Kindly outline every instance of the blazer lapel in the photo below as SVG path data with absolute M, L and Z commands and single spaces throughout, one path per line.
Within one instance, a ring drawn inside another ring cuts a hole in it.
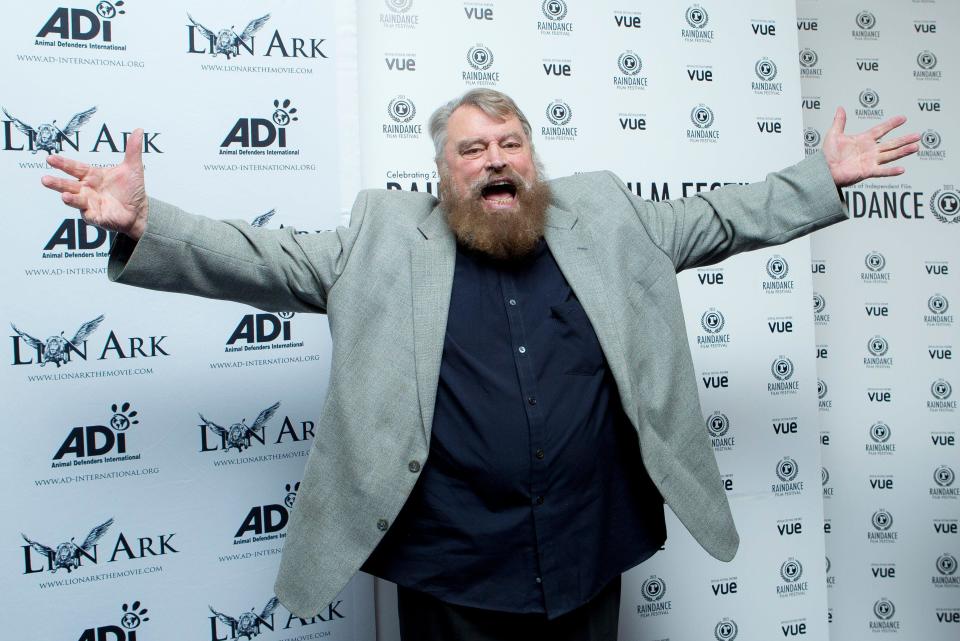
M 441 209 L 438 205 L 418 227 L 423 237 L 418 239 L 412 250 L 412 278 L 414 334 L 417 385 L 425 442 L 429 444 L 436 399 L 437 388 L 455 266 L 456 248 L 454 236 L 447 226 Z
M 590 321 L 597 336 L 618 387 L 624 407 L 631 399 L 627 362 L 618 329 L 610 316 L 611 304 L 599 268 L 596 253 L 598 249 L 593 237 L 583 222 L 573 213 L 551 205 L 548 211 L 545 238 L 550 249 L 564 276 L 579 300 Z

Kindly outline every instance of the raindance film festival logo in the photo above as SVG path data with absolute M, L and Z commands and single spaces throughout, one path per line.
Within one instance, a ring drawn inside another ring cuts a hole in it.
M 884 421 L 876 421 L 869 429 L 869 434 L 870 442 L 865 444 L 865 450 L 868 455 L 893 455 L 896 449 L 896 445 L 889 442 L 892 435 L 892 430 Z
M 829 485 L 830 479 L 830 475 L 829 470 L 825 467 L 821 466 L 821 473 L 822 495 L 824 499 L 829 499 L 834 497 L 834 488 Z
M 817 387 L 818 407 L 820 411 L 829 411 L 832 407 L 832 400 L 827 398 L 829 390 L 827 383 L 822 379 L 818 379 Z
M 870 88 L 866 88 L 860 92 L 858 99 L 861 106 L 855 109 L 855 114 L 859 117 L 865 119 L 882 119 L 884 116 L 884 110 L 879 107 L 880 99 L 879 94 L 874 90 Z
M 222 55 L 228 63 L 232 58 L 253 57 L 258 55 L 257 51 L 256 36 L 271 18 L 271 13 L 251 19 L 239 33 L 233 24 L 228 28 L 212 22 L 205 24 L 198 21 L 188 12 L 187 17 L 187 53 L 215 59 Z M 263 58 L 309 60 L 329 58 L 323 50 L 326 38 L 308 37 L 286 37 L 275 29 L 266 47 L 261 49 Z M 209 70 L 262 71 L 254 67 L 209 65 L 205 64 L 200 68 Z M 301 72 L 311 72 L 308 68 Z
M 549 125 L 541 126 L 541 135 L 545 140 L 556 141 L 575 141 L 578 134 L 578 128 L 574 126 L 569 126 L 573 116 L 573 111 L 568 103 L 558 98 L 549 103 L 545 112 Z
M 949 553 L 944 553 L 937 558 L 936 563 L 936 568 L 938 575 L 931 576 L 931 582 L 934 587 L 939 588 L 960 588 L 960 576 L 956 575 L 958 563 L 956 557 Z
M 819 56 L 815 50 L 808 48 L 804 48 L 799 52 L 800 74 L 801 78 L 817 78 L 822 76 L 822 68 L 818 65 L 819 61 Z
M 861 273 L 861 281 L 865 283 L 888 283 L 891 279 L 891 273 L 885 269 L 886 265 L 885 257 L 880 252 L 872 251 L 865 255 L 864 263 L 868 271 Z
M 54 575 L 59 569 L 65 569 L 68 574 L 79 570 L 83 567 L 127 561 L 149 559 L 155 562 L 161 557 L 180 552 L 170 544 L 176 533 L 169 533 L 147 536 L 136 536 L 120 532 L 115 537 L 104 539 L 113 543 L 109 546 L 110 554 L 104 559 L 103 548 L 100 544 L 115 521 L 110 518 L 91 529 L 81 544 L 77 544 L 74 538 L 51 547 L 31 539 L 26 534 L 20 533 L 27 545 L 22 545 L 24 564 L 23 575 L 49 572 Z M 60 585 L 82 584 L 83 580 L 75 582 L 65 582 Z M 162 571 L 162 566 L 151 566 L 151 571 Z
M 877 335 L 870 338 L 867 342 L 867 350 L 869 355 L 863 358 L 865 367 L 873 369 L 888 369 L 893 366 L 893 358 L 887 355 L 889 348 L 889 343 L 884 337 Z
M 754 93 L 758 95 L 781 95 L 783 88 L 783 82 L 773 82 L 777 77 L 778 70 L 776 65 L 770 58 L 764 57 L 755 62 L 754 69 L 757 79 L 751 82 L 751 88 Z
M 923 132 L 920 139 L 921 147 L 916 155 L 919 159 L 930 160 L 944 160 L 946 156 L 946 149 L 941 149 L 942 139 L 938 131 L 932 129 L 928 129 Z
M 885 509 L 881 508 L 874 512 L 871 518 L 871 523 L 873 530 L 867 532 L 867 538 L 870 543 L 894 543 L 898 540 L 898 535 L 897 531 L 891 529 L 893 524 L 893 517 L 891 513 Z
M 568 13 L 568 6 L 566 0 L 543 0 L 541 7 L 541 11 L 545 20 L 538 20 L 537 27 L 540 33 L 544 35 L 569 36 L 573 31 L 573 23 L 565 20 Z
M 957 400 L 950 400 L 952 393 L 952 387 L 949 381 L 940 377 L 931 384 L 930 391 L 933 399 L 927 401 L 927 406 L 930 411 L 939 412 L 952 412 L 957 409 Z
M 418 123 L 411 123 L 417 113 L 416 106 L 412 100 L 403 95 L 398 95 L 389 101 L 386 112 L 392 122 L 382 124 L 382 132 L 387 139 L 418 139 L 422 134 L 422 125 Z
M 103 342 L 102 348 L 91 352 L 88 339 L 95 333 L 104 319 L 102 315 L 82 324 L 69 339 L 62 330 L 59 335 L 52 335 L 44 339 L 37 338 L 12 323 L 12 366 L 38 365 L 42 368 L 49 364 L 54 364 L 57 370 L 77 361 L 86 362 L 88 357 L 98 361 L 133 360 L 170 356 L 162 343 L 168 336 L 132 336 L 125 339 L 118 335 L 114 330 L 110 330 Z M 54 374 L 38 376 L 31 376 L 29 380 L 60 380 L 100 376 L 96 371 L 87 373 Z M 152 374 L 152 369 L 117 370 L 111 375 L 138 374 Z
M 814 292 L 813 297 L 813 307 L 815 324 L 819 326 L 824 326 L 828 324 L 830 320 L 830 314 L 825 312 L 826 306 L 826 300 L 821 294 Z
M 797 380 L 792 380 L 794 375 L 794 366 L 792 360 L 782 355 L 772 361 L 771 368 L 771 373 L 775 380 L 767 383 L 768 391 L 772 396 L 782 395 L 797 394 L 799 385 Z
M 145 622 L 150 621 L 149 610 L 139 601 L 134 601 L 130 604 L 122 603 L 119 625 L 113 624 L 85 629 L 76 641 L 137 641 L 137 633 Z
M 735 436 L 728 435 L 730 428 L 730 423 L 728 417 L 721 412 L 717 411 L 708 416 L 706 420 L 706 426 L 712 445 L 717 452 L 722 451 L 729 451 L 735 448 Z
M 500 72 L 490 70 L 494 62 L 494 55 L 491 49 L 479 43 L 467 50 L 466 59 L 470 69 L 461 71 L 464 83 L 469 86 L 494 86 L 500 82 Z
M 872 632 L 893 632 L 895 633 L 900 631 L 900 621 L 893 618 L 895 615 L 895 607 L 892 601 L 885 597 L 877 600 L 873 605 L 873 613 L 876 620 L 869 621 L 869 627 Z
M 803 490 L 805 482 L 796 480 L 799 472 L 799 468 L 796 460 L 789 456 L 784 456 L 777 464 L 775 470 L 779 482 L 771 485 L 771 490 L 773 494 L 779 497 L 794 495 L 799 495 Z
M 44 47 L 98 50 L 126 51 L 127 45 L 114 42 L 113 21 L 126 14 L 126 4 L 124 0 L 113 1 L 101 0 L 91 8 L 57 7 L 35 35 L 34 45 Z
M 933 477 L 935 486 L 931 487 L 929 491 L 930 497 L 936 499 L 957 499 L 960 494 L 960 488 L 953 487 L 955 480 L 955 474 L 953 469 L 946 465 L 940 465 L 934 470 Z
M 943 188 L 936 190 L 931 198 L 930 205 L 930 209 L 937 220 L 943 223 L 960 223 L 960 191 L 956 190 L 952 185 L 945 185 Z
M 880 34 L 876 28 L 876 19 L 873 13 L 864 9 L 855 16 L 855 24 L 856 28 L 851 32 L 853 38 L 861 41 L 870 40 L 875 40 L 879 39 Z
M 738 631 L 737 623 L 733 620 L 725 617 L 714 626 L 714 636 L 717 641 L 733 641 L 737 638 Z
M 662 578 L 652 575 L 641 584 L 641 592 L 644 602 L 637 605 L 636 613 L 642 618 L 658 616 L 668 614 L 672 607 L 672 601 L 663 599 L 666 595 L 666 585 Z
M 339 609 L 343 602 L 338 600 L 327 605 L 325 609 L 310 618 L 301 618 L 289 613 L 284 623 L 282 617 L 275 619 L 275 612 L 279 606 L 278 598 L 272 597 L 258 614 L 255 607 L 235 617 L 218 611 L 208 604 L 209 611 L 213 614 L 209 617 L 211 628 L 210 641 L 222 641 L 242 639 L 250 640 L 267 631 L 272 632 L 279 630 L 300 630 L 304 628 L 347 618 Z M 324 630 L 292 637 L 288 639 L 312 639 L 330 636 L 330 631 Z
M 702 348 L 726 348 L 730 343 L 730 333 L 722 333 L 725 326 L 725 319 L 723 313 L 714 308 L 710 308 L 701 315 L 700 323 L 703 333 L 697 335 L 697 343 Z
M 916 58 L 917 69 L 913 71 L 913 77 L 918 80 L 935 81 L 939 81 L 942 76 L 942 71 L 935 69 L 938 62 L 936 55 L 932 51 L 924 50 L 919 53 Z
M 817 129 L 810 127 L 806 127 L 803 132 L 803 140 L 805 153 L 806 157 L 815 154 L 818 150 L 821 140 L 821 135 Z
M 255 506 L 251 507 L 233 537 L 233 545 L 241 545 L 282 539 L 286 537 L 285 529 L 301 483 L 297 482 L 293 484 L 286 484 L 282 503 Z M 257 557 L 265 555 L 251 552 L 237 555 L 220 556 L 220 562 Z M 263 551 L 269 553 L 279 554 L 280 548 Z
M 684 41 L 688 42 L 711 43 L 714 38 L 714 30 L 705 28 L 709 25 L 709 15 L 706 9 L 697 3 L 689 6 L 686 10 L 684 15 L 686 26 L 681 29 L 681 35 Z
M 782 563 L 780 569 L 780 576 L 783 582 L 776 586 L 776 592 L 779 597 L 789 597 L 800 596 L 806 593 L 808 588 L 808 582 L 800 580 L 803 574 L 803 568 L 801 562 L 792 557 Z
M 617 89 L 626 90 L 643 90 L 647 88 L 648 84 L 648 76 L 640 74 L 644 68 L 643 61 L 636 53 L 631 50 L 626 50 L 619 55 L 617 59 L 617 66 L 620 73 L 613 76 L 613 84 Z
M 686 129 L 686 135 L 689 142 L 704 142 L 715 143 L 719 140 L 720 134 L 719 130 L 713 127 L 715 118 L 714 113 L 710 107 L 701 103 L 691 109 L 690 118 L 693 128 Z
M 762 288 L 764 292 L 773 294 L 790 293 L 794 290 L 794 280 L 786 278 L 789 274 L 789 265 L 786 259 L 779 255 L 775 255 L 767 260 L 766 267 L 766 273 L 770 279 L 762 281 Z
M 281 402 L 277 402 L 260 412 L 252 424 L 248 425 L 245 418 L 226 427 L 208 419 L 201 413 L 199 415 L 202 422 L 199 426 L 200 448 L 197 452 L 204 453 L 219 451 L 223 453 L 213 462 L 214 466 L 225 466 L 249 462 L 260 462 L 306 456 L 308 452 L 300 450 L 288 451 L 282 454 L 271 453 L 266 455 L 247 458 L 227 457 L 231 450 L 236 450 L 237 454 L 242 454 L 245 449 L 270 445 L 277 446 L 287 444 L 305 444 L 315 438 L 315 422 L 310 420 L 296 421 L 285 415 L 275 437 L 271 434 L 274 428 L 269 423 L 279 408 Z
M 385 28 L 402 29 L 414 29 L 418 26 L 419 20 L 419 15 L 410 12 L 415 0 L 383 0 L 390 13 L 381 13 L 379 17 L 380 25 Z
M 52 457 L 51 468 L 61 468 L 94 464 L 114 463 L 141 459 L 141 453 L 128 453 L 127 436 L 134 431 L 143 431 L 135 426 L 140 425 L 139 412 L 128 402 L 112 404 L 109 409 L 110 415 L 105 424 L 96 424 L 72 427 Z
M 300 148 L 288 148 L 287 127 L 299 121 L 298 110 L 289 99 L 274 99 L 273 110 L 269 118 L 257 117 L 240 117 L 229 131 L 220 145 L 219 154 L 236 156 L 255 155 L 300 155 Z
M 950 327 L 953 323 L 953 314 L 946 314 L 949 309 L 949 302 L 947 298 L 940 293 L 936 293 L 927 299 L 927 308 L 930 313 L 924 315 L 924 321 L 927 326 L 934 327 Z

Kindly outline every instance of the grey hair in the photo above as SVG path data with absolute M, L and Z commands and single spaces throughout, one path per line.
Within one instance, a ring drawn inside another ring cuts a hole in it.
M 434 111 L 429 120 L 429 131 L 435 147 L 435 161 L 440 168 L 444 165 L 444 148 L 447 141 L 447 129 L 450 116 L 458 108 L 462 106 L 474 106 L 493 118 L 504 120 L 514 116 L 519 120 L 535 158 L 536 157 L 532 139 L 532 128 L 526 117 L 511 97 L 501 92 L 491 89 L 482 88 L 471 90 L 439 107 Z

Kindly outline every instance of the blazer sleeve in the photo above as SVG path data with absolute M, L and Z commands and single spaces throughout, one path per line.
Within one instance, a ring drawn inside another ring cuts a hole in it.
M 740 252 L 780 244 L 847 218 L 848 214 L 822 154 L 819 153 L 781 171 L 770 173 L 763 181 L 747 185 L 730 185 L 687 198 L 658 202 L 642 200 L 632 193 L 617 179 L 618 185 L 629 197 L 639 219 L 653 240 L 672 261 L 677 271 L 715 263 Z
M 360 192 L 352 209 L 349 228 L 340 227 L 330 232 L 298 234 L 292 229 L 268 230 L 253 227 L 240 220 L 220 221 L 187 213 L 170 204 L 151 198 L 145 232 L 138 241 L 119 234 L 111 249 L 108 265 L 108 276 L 112 281 L 152 289 L 241 302 L 269 311 L 326 312 L 328 294 L 343 271 L 363 225 L 370 193 Z

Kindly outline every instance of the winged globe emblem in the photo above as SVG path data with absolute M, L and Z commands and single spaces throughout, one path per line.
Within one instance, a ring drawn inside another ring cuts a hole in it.
M 276 211 L 275 209 L 272 209 L 267 212 L 258 216 L 251 221 L 250 226 L 253 227 L 264 227 L 274 215 Z
M 257 434 L 275 413 L 280 405 L 280 401 L 261 411 L 252 425 L 248 426 L 244 419 L 239 423 L 232 424 L 229 428 L 225 428 L 207 419 L 201 413 L 199 415 L 205 426 L 209 428 L 224 439 L 226 445 L 223 451 L 228 451 L 232 448 L 236 448 L 240 453 L 245 448 L 250 447 L 250 439 Z
M 207 605 L 211 612 L 223 623 L 231 626 L 232 633 L 235 638 L 245 637 L 250 640 L 261 633 L 260 628 L 260 623 L 267 623 L 267 618 L 270 617 L 279 604 L 278 598 L 274 596 L 267 603 L 259 615 L 253 607 L 249 612 L 242 613 L 239 617 L 235 618 L 215 610 L 212 606 Z
M 80 556 L 82 552 L 89 552 L 114 522 L 111 518 L 103 523 L 93 528 L 79 546 L 75 543 L 73 536 L 69 542 L 61 543 L 54 548 L 52 548 L 32 540 L 22 533 L 23 539 L 38 553 L 46 556 L 53 574 L 60 568 L 65 568 L 69 573 L 80 567 Z
M 44 340 L 40 340 L 21 330 L 11 323 L 13 330 L 29 345 L 39 350 L 41 367 L 48 363 L 54 363 L 58 368 L 63 364 L 70 362 L 70 350 L 79 351 L 79 345 L 96 330 L 105 317 L 101 315 L 96 318 L 85 323 L 78 329 L 72 339 L 68 339 L 64 336 L 62 330 L 59 336 L 51 336 Z
M 232 57 L 239 55 L 239 47 L 241 43 L 245 43 L 271 18 L 270 13 L 249 22 L 241 34 L 235 32 L 232 25 L 229 29 L 222 29 L 215 33 L 211 30 L 194 20 L 188 12 L 188 19 L 211 43 L 213 50 L 212 54 L 215 58 L 219 54 L 224 54 L 228 60 Z
M 32 149 L 31 153 L 35 154 L 39 151 L 46 151 L 49 155 L 60 152 L 63 138 L 69 138 L 88 122 L 96 111 L 95 106 L 87 110 L 76 114 L 72 117 L 64 128 L 57 127 L 55 119 L 50 123 L 44 123 L 34 127 L 11 115 L 6 109 L 2 108 L 4 114 L 14 125 L 20 131 L 30 139 Z

